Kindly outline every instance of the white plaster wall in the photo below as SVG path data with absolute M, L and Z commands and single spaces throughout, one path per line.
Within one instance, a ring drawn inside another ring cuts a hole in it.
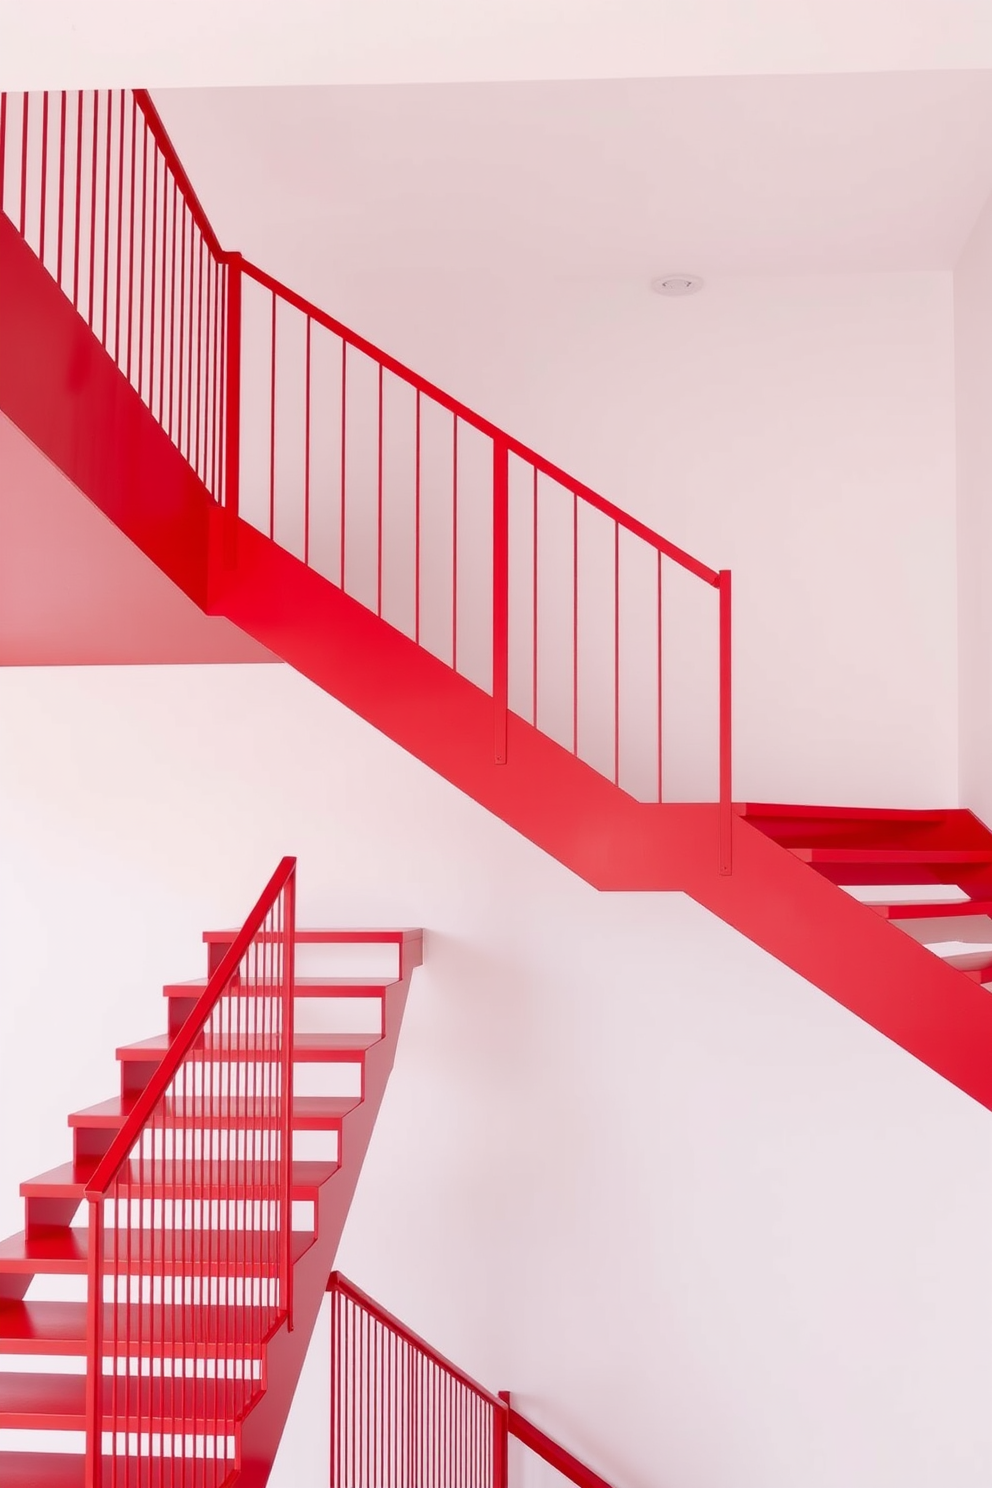
M 980 216 L 960 258 L 954 278 L 957 429 L 958 546 L 958 608 L 960 660 L 960 800 L 987 820 L 992 819 L 992 597 L 989 592 L 986 555 L 992 551 L 992 424 L 989 413 L 992 402 L 992 200 Z
M 200 971 L 200 929 L 242 915 L 281 852 L 299 853 L 302 919 L 311 922 L 424 924 L 429 960 L 414 985 L 398 1059 L 341 1251 L 341 1267 L 492 1387 L 511 1387 L 534 1414 L 622 1488 L 838 1488 L 983 1488 L 992 1473 L 992 1288 L 987 1264 L 992 1217 L 989 1115 L 687 900 L 676 896 L 599 896 L 284 667 L 0 671 L 0 1226 L 18 1228 L 17 1182 L 67 1154 L 66 1111 L 112 1093 L 115 1045 L 162 1027 L 161 982 Z M 274 1488 L 323 1488 L 327 1413 L 319 1345 L 273 1480 Z

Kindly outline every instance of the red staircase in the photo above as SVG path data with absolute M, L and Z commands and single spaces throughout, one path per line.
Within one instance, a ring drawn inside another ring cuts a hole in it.
M 294 930 L 294 860 L 284 860 L 242 930 L 208 934 L 210 975 L 206 981 L 166 986 L 168 1034 L 120 1049 L 121 1095 L 70 1116 L 73 1160 L 22 1184 L 26 1228 L 0 1244 L 0 1441 L 27 1434 L 28 1450 L 0 1451 L 0 1482 L 7 1488 L 169 1488 L 221 1488 L 267 1481 L 394 1057 L 412 971 L 422 960 L 421 932 Z M 373 944 L 396 968 L 368 976 L 293 977 L 295 946 L 314 942 L 342 948 Z M 293 1075 L 303 1064 L 352 1073 L 355 1095 L 294 1095 Z M 76 1276 L 81 1294 L 76 1301 L 34 1300 L 34 1280 Z M 294 1012 L 302 1006 L 323 1010 L 323 1032 L 296 1032 Z M 302 1133 L 319 1133 L 322 1156 L 293 1156 Z M 89 1212 L 85 1226 L 73 1224 L 80 1207 Z
M 948 910 L 876 913 L 843 890 L 853 886 L 960 885 L 975 905 L 985 901 L 992 838 L 971 814 L 735 806 L 732 799 L 730 580 L 659 536 L 219 243 L 146 93 L 0 96 L 0 409 L 194 601 L 234 623 L 601 890 L 682 890 L 978 1101 L 992 1107 L 992 1003 L 972 972 L 927 950 Z M 831 864 L 822 854 L 837 842 L 847 855 Z
M 730 577 L 691 557 L 218 242 L 148 96 L 140 91 L 0 97 L 0 410 L 199 606 L 229 619 L 598 889 L 682 890 L 984 1106 L 992 1108 L 992 886 L 992 836 L 971 814 L 734 804 L 732 790 Z M 83 1162 L 27 1195 L 51 1217 L 31 1223 L 65 1225 L 91 1174 Z M 84 1117 L 79 1140 L 98 1144 L 123 1120 L 154 1059 L 128 1058 L 123 1104 Z M 245 1418 L 244 1442 L 269 1419 L 267 1404 Z M 30 1314 L 11 1312 L 11 1326 L 30 1330 Z M 244 1449 L 245 1473 L 263 1472 Z

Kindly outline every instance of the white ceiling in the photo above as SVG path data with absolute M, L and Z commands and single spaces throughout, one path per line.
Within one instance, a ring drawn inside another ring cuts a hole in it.
M 786 77 L 182 91 L 157 91 L 156 102 L 223 240 L 290 280 L 321 263 L 321 277 L 413 271 L 490 275 L 585 274 L 648 277 L 663 270 L 687 270 L 707 275 L 938 270 L 952 267 L 992 186 L 992 74 L 987 71 Z
M 349 82 L 417 82 L 870 71 L 992 67 L 992 7 L 987 0 L 415 0 L 177 0 L 0 0 L 0 87 L 123 86 L 141 81 L 158 87 Z

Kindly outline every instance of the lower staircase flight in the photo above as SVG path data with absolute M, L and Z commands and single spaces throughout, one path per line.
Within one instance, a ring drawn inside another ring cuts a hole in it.
M 423 957 L 420 931 L 295 929 L 295 860 L 284 859 L 241 931 L 208 932 L 209 976 L 204 982 L 167 985 L 168 1033 L 118 1050 L 122 1089 L 116 1098 L 71 1115 L 73 1160 L 24 1183 L 25 1230 L 0 1243 L 0 1483 L 5 1488 L 204 1488 L 260 1488 L 268 1479 L 392 1063 L 412 973 Z M 314 943 L 347 951 L 359 944 L 393 965 L 372 975 L 293 976 L 296 947 Z M 295 1094 L 293 1078 L 305 1066 L 334 1072 L 349 1094 Z M 75 1278 L 76 1300 L 36 1298 L 58 1278 Z

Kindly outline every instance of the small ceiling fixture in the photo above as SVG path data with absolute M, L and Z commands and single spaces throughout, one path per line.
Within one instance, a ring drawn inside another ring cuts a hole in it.
M 651 284 L 651 289 L 657 294 L 670 297 L 679 297 L 694 294 L 703 288 L 704 282 L 700 275 L 688 274 L 668 274 L 654 279 Z

